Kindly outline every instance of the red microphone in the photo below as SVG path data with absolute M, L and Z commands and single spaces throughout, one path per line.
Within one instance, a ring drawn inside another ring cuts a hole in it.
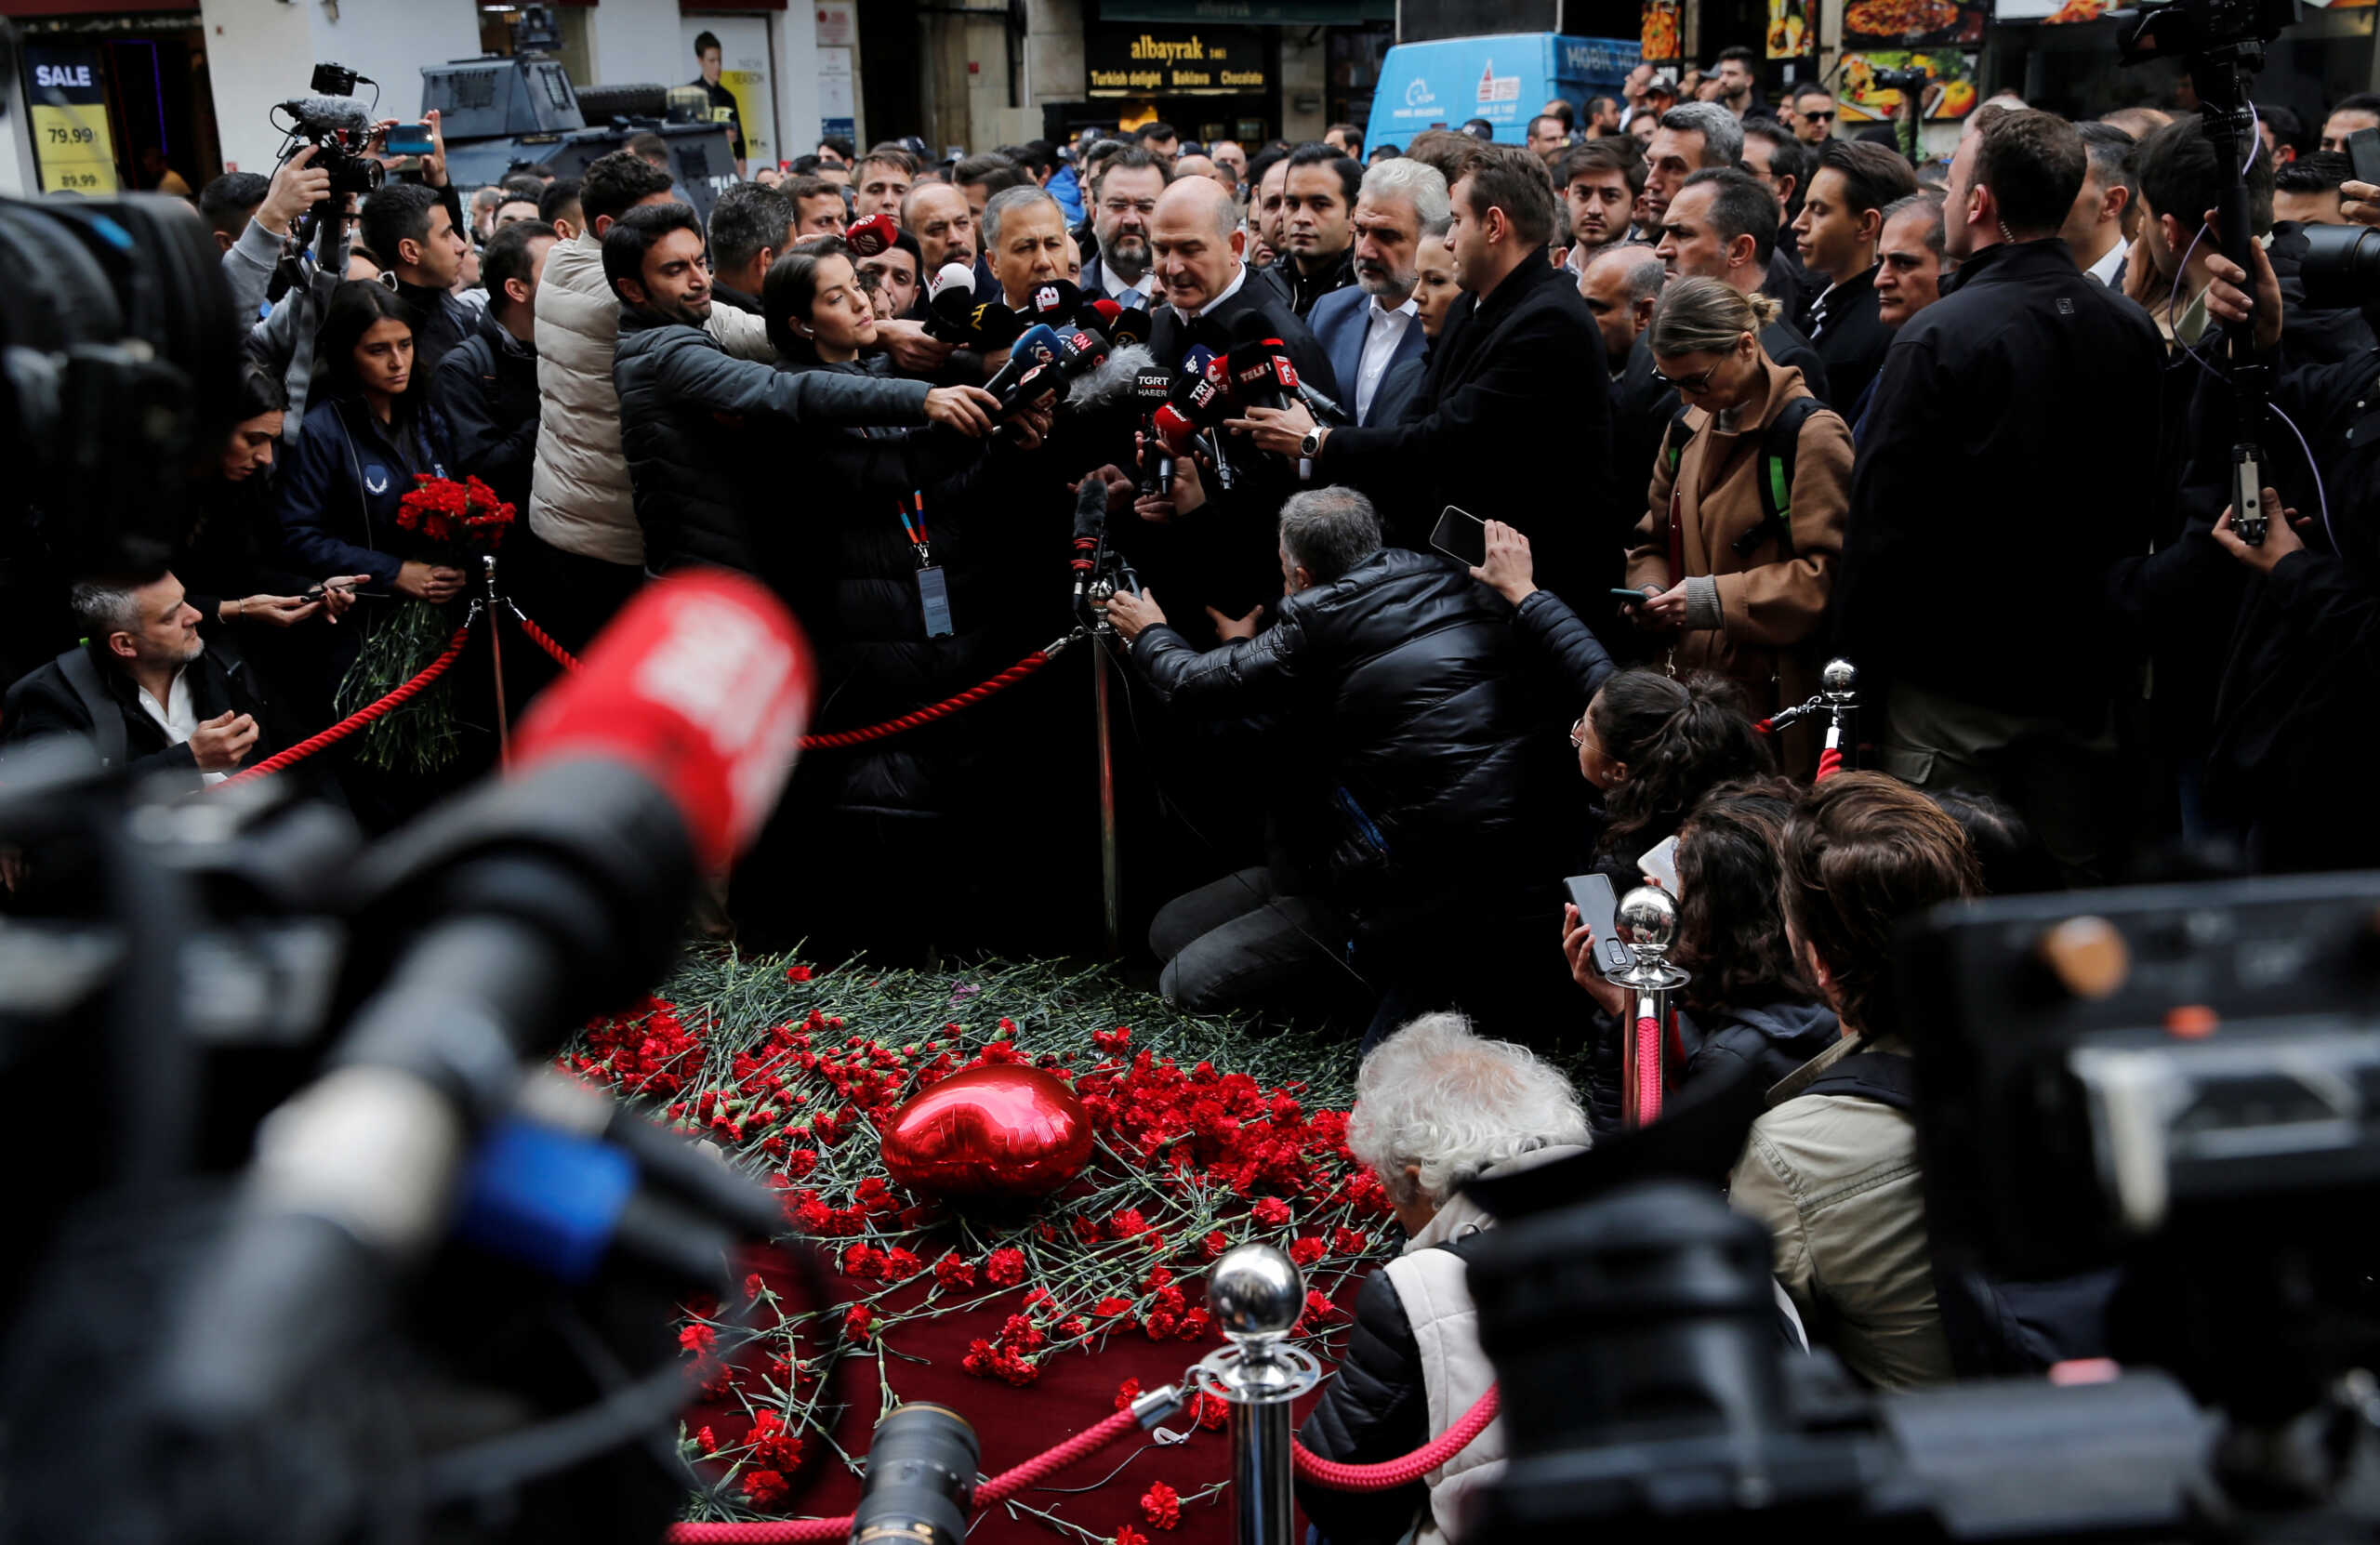
M 628 764 L 663 791 L 681 816 L 702 865 L 716 874 L 747 845 L 772 812 L 788 777 L 814 697 L 814 670 L 809 644 L 789 613 L 768 589 L 747 576 L 707 570 L 646 586 L 597 640 L 584 659 L 584 668 L 542 694 L 522 726 L 513 778 L 517 783 L 562 761 L 589 757 Z
M 878 255 L 895 244 L 899 231 L 897 221 L 890 214 L 877 213 L 852 223 L 843 234 L 845 242 L 854 258 L 865 258 Z

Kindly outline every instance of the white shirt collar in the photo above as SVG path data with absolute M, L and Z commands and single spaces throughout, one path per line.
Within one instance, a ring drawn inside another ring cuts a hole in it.
M 1144 273 L 1138 283 L 1126 283 L 1103 260 L 1099 269 L 1102 285 L 1107 295 L 1120 301 L 1127 296 L 1146 297 L 1154 294 L 1155 277 L 1153 271 Z
M 1368 310 L 1372 317 L 1414 317 L 1418 312 L 1418 304 L 1416 299 L 1410 296 L 1399 306 L 1393 308 L 1383 307 L 1376 295 L 1368 297 Z
M 2096 263 L 2086 271 L 2088 276 L 2104 285 L 2112 285 L 2116 272 L 2122 264 L 2128 253 L 2128 244 L 2120 240 Z
M 1172 306 L 1178 318 L 1185 324 L 1208 313 L 1237 293 L 1248 280 L 1249 269 L 1245 262 L 1237 263 L 1235 276 L 1225 288 L 1195 312 L 1183 311 L 1179 305 Z

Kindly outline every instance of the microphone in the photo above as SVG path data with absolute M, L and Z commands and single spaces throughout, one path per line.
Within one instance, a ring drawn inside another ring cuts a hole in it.
M 1096 564 L 1097 548 L 1104 543 L 1106 517 L 1106 486 L 1099 478 L 1086 475 L 1078 486 L 1073 531 L 1074 556 L 1070 562 L 1075 574 L 1074 601 L 1078 608 L 1086 595 L 1087 587 Z
M 1000 400 L 1004 408 L 1012 403 L 1019 387 L 1032 371 L 1058 361 L 1062 344 L 1059 337 L 1049 325 L 1037 324 L 1022 334 L 1014 342 L 1010 358 L 985 384 L 985 390 Z
M 1156 368 L 1150 352 L 1142 346 L 1127 346 L 1106 350 L 1104 359 L 1078 379 L 1068 392 L 1065 405 L 1077 411 L 1103 410 L 1139 397 L 1138 383 L 1143 375 Z M 1157 389 L 1159 401 L 1170 384 L 1170 372 L 1157 371 L 1165 384 Z
M 673 951 L 687 901 L 702 875 L 720 872 L 753 838 L 776 806 L 814 699 L 810 646 L 780 602 L 747 576 L 711 572 L 648 586 L 593 645 L 581 671 L 547 692 L 516 738 L 516 772 L 423 818 L 367 854 L 357 878 L 369 898 L 355 937 L 386 938 L 413 918 L 435 919 L 403 944 L 330 1054 L 328 1071 L 268 1117 L 223 1235 L 186 1280 L 158 1378 L 163 1409 L 182 1432 L 228 1437 L 271 1420 L 325 1360 L 342 1355 L 390 1305 L 393 1282 L 444 1237 L 476 1132 L 511 1109 L 527 1059 L 546 1057 L 579 1022 L 652 982 Z
M 865 258 L 879 255 L 893 244 L 898 234 L 898 225 L 893 217 L 880 212 L 853 222 L 844 232 L 844 240 L 854 258 Z M 969 287 L 972 292 L 972 275 L 969 272 Z M 959 265 L 946 265 L 945 271 Z M 944 276 L 937 274 L 937 282 Z
M 1163 493 L 1173 482 L 1175 453 L 1170 440 L 1161 432 L 1156 415 L 1166 411 L 1180 420 L 1180 413 L 1170 406 L 1175 374 L 1152 363 L 1137 368 L 1132 378 L 1132 397 L 1148 416 L 1140 466 L 1139 492 L 1145 496 Z M 1145 350 L 1127 348 L 1117 351 L 1119 357 L 1138 353 L 1146 358 Z
M 974 272 L 970 265 L 954 262 L 943 266 L 927 284 L 929 301 L 938 300 L 945 291 L 956 288 L 972 297 L 974 285 Z
M 1199 432 L 1219 424 L 1231 413 L 1230 398 L 1210 352 L 1201 347 L 1185 356 L 1183 373 L 1176 376 L 1168 409 L 1161 409 L 1152 425 L 1178 457 L 1195 448 L 1214 465 L 1219 489 L 1228 490 L 1236 483 L 1236 474 L 1223 452 L 1222 436 Z M 1199 354 L 1209 355 L 1207 370 L 1192 369 Z
M 1076 316 L 1081 303 L 1080 291 L 1071 281 L 1057 279 L 1036 285 L 1027 300 L 1025 311 L 1035 320 L 1055 327 L 1071 322 Z
M 1276 379 L 1289 388 L 1318 416 L 1344 425 L 1353 425 L 1355 417 L 1329 397 L 1302 378 L 1289 356 L 1286 344 L 1278 337 L 1266 337 L 1263 346 L 1270 352 Z
M 335 126 L 344 135 L 356 137 L 356 148 L 372 134 L 373 122 L 364 104 L 351 95 L 311 94 L 279 103 L 279 108 L 300 122 Z
M 1118 307 L 1118 313 L 1108 325 L 1107 332 L 1111 344 L 1119 348 L 1131 344 L 1146 345 L 1150 342 L 1152 321 L 1150 310 L 1136 309 L 1126 309 Z

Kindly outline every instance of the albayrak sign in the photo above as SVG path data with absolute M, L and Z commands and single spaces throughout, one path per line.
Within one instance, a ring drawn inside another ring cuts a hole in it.
M 1093 28 L 1086 37 L 1087 95 L 1093 99 L 1263 95 L 1272 86 L 1263 36 L 1246 28 L 1180 28 L 1152 26 Z

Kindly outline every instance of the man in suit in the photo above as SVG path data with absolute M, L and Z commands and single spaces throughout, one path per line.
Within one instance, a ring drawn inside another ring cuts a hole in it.
M 1880 317 L 1873 285 L 1885 206 L 1918 191 L 1914 177 L 1904 158 L 1886 146 L 1864 141 L 1833 140 L 1822 147 L 1796 227 L 1805 267 L 1828 283 L 1804 312 L 1802 327 L 1826 365 L 1829 390 L 1845 405 L 1858 403 L 1880 367 L 1892 335 Z
M 1363 177 L 1354 219 L 1355 284 L 1322 297 L 1307 320 L 1342 385 L 1352 383 L 1353 401 L 1341 403 L 1360 426 L 1395 424 L 1421 384 L 1426 342 L 1413 297 L 1419 282 L 1418 252 L 1421 240 L 1441 238 L 1451 220 L 1445 178 L 1435 168 L 1403 157 L 1374 165 Z
M 1748 295 L 1765 290 L 1780 212 L 1774 197 L 1752 175 L 1739 168 L 1704 169 L 1691 174 L 1668 205 L 1657 250 L 1672 277 L 1706 277 L 1719 280 Z M 1801 333 L 1781 319 L 1763 329 L 1759 341 L 1773 363 L 1800 369 L 1810 390 L 1823 403 L 1832 405 L 1826 365 Z
M 1450 244 L 1461 289 L 1436 343 L 1421 390 L 1399 425 L 1319 427 L 1302 404 L 1279 410 L 1249 409 L 1230 425 L 1259 449 L 1310 460 L 1316 482 L 1355 484 L 1395 511 L 1393 532 L 1400 546 L 1424 548 L 1441 508 L 1450 501 L 1518 526 L 1532 543 L 1540 581 L 1592 619 L 1607 615 L 1601 592 L 1618 582 L 1620 551 L 1599 551 L 1585 514 L 1608 503 L 1610 403 L 1600 335 L 1570 276 L 1544 260 L 1561 214 L 1542 163 L 1521 147 L 1484 144 L 1467 160 L 1450 192 Z
M 1282 190 L 1285 252 L 1259 276 L 1300 318 L 1307 318 L 1321 297 L 1354 284 L 1352 213 L 1363 176 L 1360 164 L 1322 145 L 1299 146 L 1289 157 Z
M 1261 321 L 1263 337 L 1280 338 L 1300 377 L 1343 403 L 1338 378 L 1311 332 L 1242 261 L 1248 242 L 1233 197 L 1213 179 L 1193 177 L 1173 181 L 1158 200 L 1150 233 L 1161 303 L 1155 306 L 1150 348 L 1157 362 L 1176 370 L 1191 349 L 1202 346 L 1220 357 Z M 1172 573 L 1174 590 L 1236 619 L 1279 597 L 1280 583 L 1275 531 L 1281 504 L 1300 484 L 1296 460 L 1256 455 L 1242 439 L 1225 448 L 1236 478 L 1228 491 L 1192 457 L 1181 457 L 1175 488 L 1135 506 L 1142 521 L 1126 544 L 1144 578 Z
M 1679 405 L 1675 390 L 1659 380 L 1649 349 L 1636 347 L 1650 323 L 1668 273 L 1655 251 L 1640 244 L 1614 244 L 1593 257 L 1579 282 L 1580 293 L 1597 321 L 1612 392 L 1612 433 L 1615 501 L 1612 542 L 1622 543 L 1641 517 L 1657 455 Z
M 1110 298 L 1127 310 L 1148 310 L 1157 290 L 1148 232 L 1158 198 L 1170 179 L 1153 153 L 1134 144 L 1105 157 L 1094 173 L 1090 190 L 1091 224 L 1097 250 L 1085 263 L 1078 284 L 1085 297 Z

